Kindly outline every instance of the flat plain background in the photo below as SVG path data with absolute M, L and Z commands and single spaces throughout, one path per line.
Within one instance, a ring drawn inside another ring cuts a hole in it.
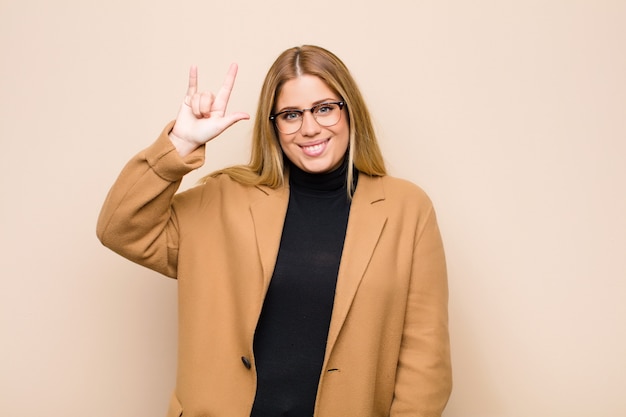
M 312 42 L 336 52 L 350 67 L 370 105 L 390 172 L 418 183 L 430 194 L 437 208 L 449 262 L 451 324 L 455 388 L 444 417 L 626 416 L 626 24 L 626 2 L 605 0 L 445 1 L 336 1 L 316 2 L 252 1 L 0 0 L 0 103 L 1 149 L 0 411 L 7 416 L 149 417 L 163 415 L 174 383 L 176 343 L 176 283 L 126 261 L 99 245 L 94 232 L 100 205 L 121 167 L 133 154 L 149 144 L 176 113 L 186 88 L 188 66 L 199 65 L 201 88 L 217 90 L 231 61 L 241 66 L 230 109 L 254 113 L 262 78 L 275 57 L 285 48 Z M 184 182 L 185 189 L 214 168 L 248 160 L 251 122 L 242 122 L 209 145 L 207 166 Z

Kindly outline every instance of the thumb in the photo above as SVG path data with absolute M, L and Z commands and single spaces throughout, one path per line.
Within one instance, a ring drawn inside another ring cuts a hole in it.
M 241 112 L 236 112 L 224 116 L 223 119 L 224 125 L 224 129 L 228 128 L 229 127 L 242 120 L 246 120 L 250 119 L 250 117 L 247 113 Z

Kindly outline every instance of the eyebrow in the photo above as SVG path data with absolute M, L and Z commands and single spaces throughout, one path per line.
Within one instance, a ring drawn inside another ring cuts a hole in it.
M 309 107 L 314 107 L 314 106 L 328 102 L 341 101 L 341 99 L 336 98 L 332 98 L 328 97 L 330 98 L 326 98 L 313 102 L 311 106 Z M 295 106 L 286 106 L 277 111 L 276 110 L 276 114 L 286 111 L 291 110 L 300 110 L 302 109 Z

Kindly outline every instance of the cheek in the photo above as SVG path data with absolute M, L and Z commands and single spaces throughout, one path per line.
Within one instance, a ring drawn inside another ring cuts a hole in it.
M 337 135 L 340 136 L 345 143 L 346 147 L 349 145 L 350 131 L 349 124 L 345 121 L 337 132 Z
M 279 146 L 282 152 L 289 152 L 290 148 L 293 144 L 295 135 L 284 135 L 279 133 L 277 136 Z

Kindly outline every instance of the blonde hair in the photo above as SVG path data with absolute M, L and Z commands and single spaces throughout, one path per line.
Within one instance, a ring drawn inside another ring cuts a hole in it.
M 355 82 L 345 64 L 334 54 L 318 46 L 305 45 L 286 50 L 276 60 L 268 71 L 260 94 L 253 131 L 251 156 L 249 164 L 233 166 L 216 171 L 203 178 L 201 182 L 221 174 L 226 174 L 236 181 L 248 185 L 263 185 L 273 188 L 282 187 L 285 182 L 285 168 L 284 157 L 274 125 L 269 119 L 274 110 L 275 103 L 285 82 L 303 75 L 319 76 L 346 104 L 349 120 L 349 137 L 347 181 L 349 196 L 353 193 L 353 168 L 369 176 L 382 176 L 386 174 L 384 163 L 366 104 Z

